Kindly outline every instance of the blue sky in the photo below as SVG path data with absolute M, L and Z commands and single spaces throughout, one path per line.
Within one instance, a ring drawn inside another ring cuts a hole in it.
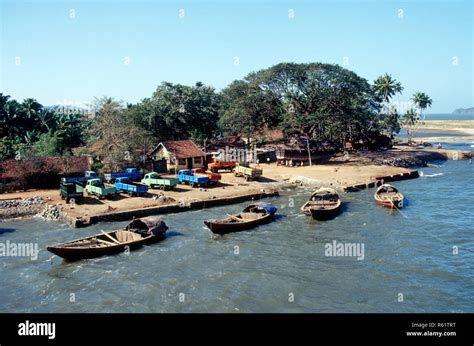
M 248 1 L 20 1 L 0 0 L 1 22 L 0 31 L 0 91 L 18 100 L 32 96 L 45 105 L 64 102 L 78 104 L 105 95 L 129 102 L 136 102 L 145 97 L 149 97 L 162 81 L 192 85 L 198 80 L 220 89 L 251 72 L 281 62 L 323 62 L 343 65 L 370 81 L 387 71 L 403 83 L 405 90 L 399 101 L 407 101 L 415 91 L 425 91 L 434 101 L 431 112 L 452 112 L 456 107 L 474 107 L 473 68 L 473 1 Z M 292 9 L 295 17 L 290 18 Z

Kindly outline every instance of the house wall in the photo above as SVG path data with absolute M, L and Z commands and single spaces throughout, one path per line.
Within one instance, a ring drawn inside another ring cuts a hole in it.
M 187 158 L 184 159 L 184 163 L 177 159 L 175 161 L 170 152 L 164 147 L 160 147 L 160 148 L 153 156 L 153 160 L 160 160 L 164 159 L 167 163 L 167 170 L 170 172 L 174 172 L 181 169 L 188 169 Z M 204 168 L 206 165 L 206 161 L 204 156 L 202 157 L 193 157 L 193 161 L 192 168 Z

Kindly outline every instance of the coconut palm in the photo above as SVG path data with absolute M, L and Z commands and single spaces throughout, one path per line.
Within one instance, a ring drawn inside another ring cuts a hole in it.
M 421 119 L 422 111 L 432 106 L 432 101 L 430 97 L 426 94 L 422 92 L 416 92 L 411 99 L 419 110 L 419 114 Z
M 386 124 L 390 124 L 387 131 L 392 139 L 394 135 L 394 132 L 398 134 L 400 127 L 398 110 L 394 106 L 390 108 L 389 103 L 392 97 L 398 93 L 399 95 L 404 90 L 400 82 L 393 78 L 387 72 L 384 75 L 377 78 L 374 82 L 374 90 L 376 95 L 383 100 L 383 105 L 380 111 L 379 116 L 379 122 Z
M 395 79 L 389 74 L 385 73 L 384 75 L 377 78 L 374 82 L 374 88 L 376 95 L 380 97 L 385 103 L 389 103 L 390 100 L 394 95 L 403 91 L 403 88 L 400 82 Z
M 410 143 L 415 135 L 416 134 L 418 125 L 419 125 L 420 119 L 418 112 L 413 108 L 409 108 L 406 112 L 403 117 L 402 124 L 403 122 L 403 127 L 405 128 L 408 138 L 408 142 Z

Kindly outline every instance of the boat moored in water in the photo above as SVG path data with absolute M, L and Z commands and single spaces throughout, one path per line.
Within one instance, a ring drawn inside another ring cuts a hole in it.
M 301 210 L 305 215 L 314 217 L 312 218 L 321 220 L 330 219 L 338 215 L 341 211 L 341 201 L 338 194 L 335 189 L 329 188 L 320 188 L 314 192 L 311 196 L 310 200 L 305 203 L 301 208 Z
M 63 243 L 57 244 L 47 247 L 47 250 L 69 261 L 74 261 L 88 258 L 92 258 L 124 252 L 128 249 L 133 250 L 143 245 L 151 244 L 163 239 L 168 228 L 161 217 L 152 216 L 132 220 L 124 229 L 108 232 L 104 232 L 87 237 Z
M 237 232 L 250 229 L 262 224 L 268 223 L 274 220 L 274 215 L 277 211 L 277 208 L 270 203 L 262 202 L 258 202 L 248 205 L 240 214 L 230 215 L 221 219 L 211 219 L 204 221 L 205 225 L 214 233 L 219 234 L 224 234 L 233 232 Z
M 403 208 L 404 204 L 404 195 L 398 191 L 399 190 L 392 185 L 388 184 L 384 184 L 379 187 L 374 195 L 377 204 L 385 207 L 392 208 Z

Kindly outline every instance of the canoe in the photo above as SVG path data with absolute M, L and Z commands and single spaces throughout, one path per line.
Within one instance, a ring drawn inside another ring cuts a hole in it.
M 395 187 L 389 184 L 384 184 L 379 187 L 374 195 L 377 204 L 385 207 L 392 208 L 403 208 L 404 198 L 403 194 L 398 191 Z
M 163 239 L 168 228 L 164 221 L 159 217 L 147 217 L 132 220 L 124 229 L 108 232 L 104 232 L 87 237 L 49 246 L 47 250 L 69 261 L 74 261 L 88 258 L 92 258 L 124 252 L 128 250 L 133 250 L 144 245 L 151 244 Z
M 228 215 L 227 217 L 220 219 L 212 219 L 204 221 L 205 225 L 214 233 L 219 234 L 223 234 L 242 231 L 250 229 L 260 225 L 268 223 L 274 220 L 274 215 L 278 210 L 271 203 L 259 202 L 248 205 L 240 214 Z
M 341 201 L 338 194 L 335 189 L 327 188 L 322 188 L 315 191 L 312 195 L 309 201 L 306 202 L 301 208 L 301 210 L 305 215 L 313 217 L 313 219 L 325 220 L 333 218 L 338 215 L 341 211 Z

